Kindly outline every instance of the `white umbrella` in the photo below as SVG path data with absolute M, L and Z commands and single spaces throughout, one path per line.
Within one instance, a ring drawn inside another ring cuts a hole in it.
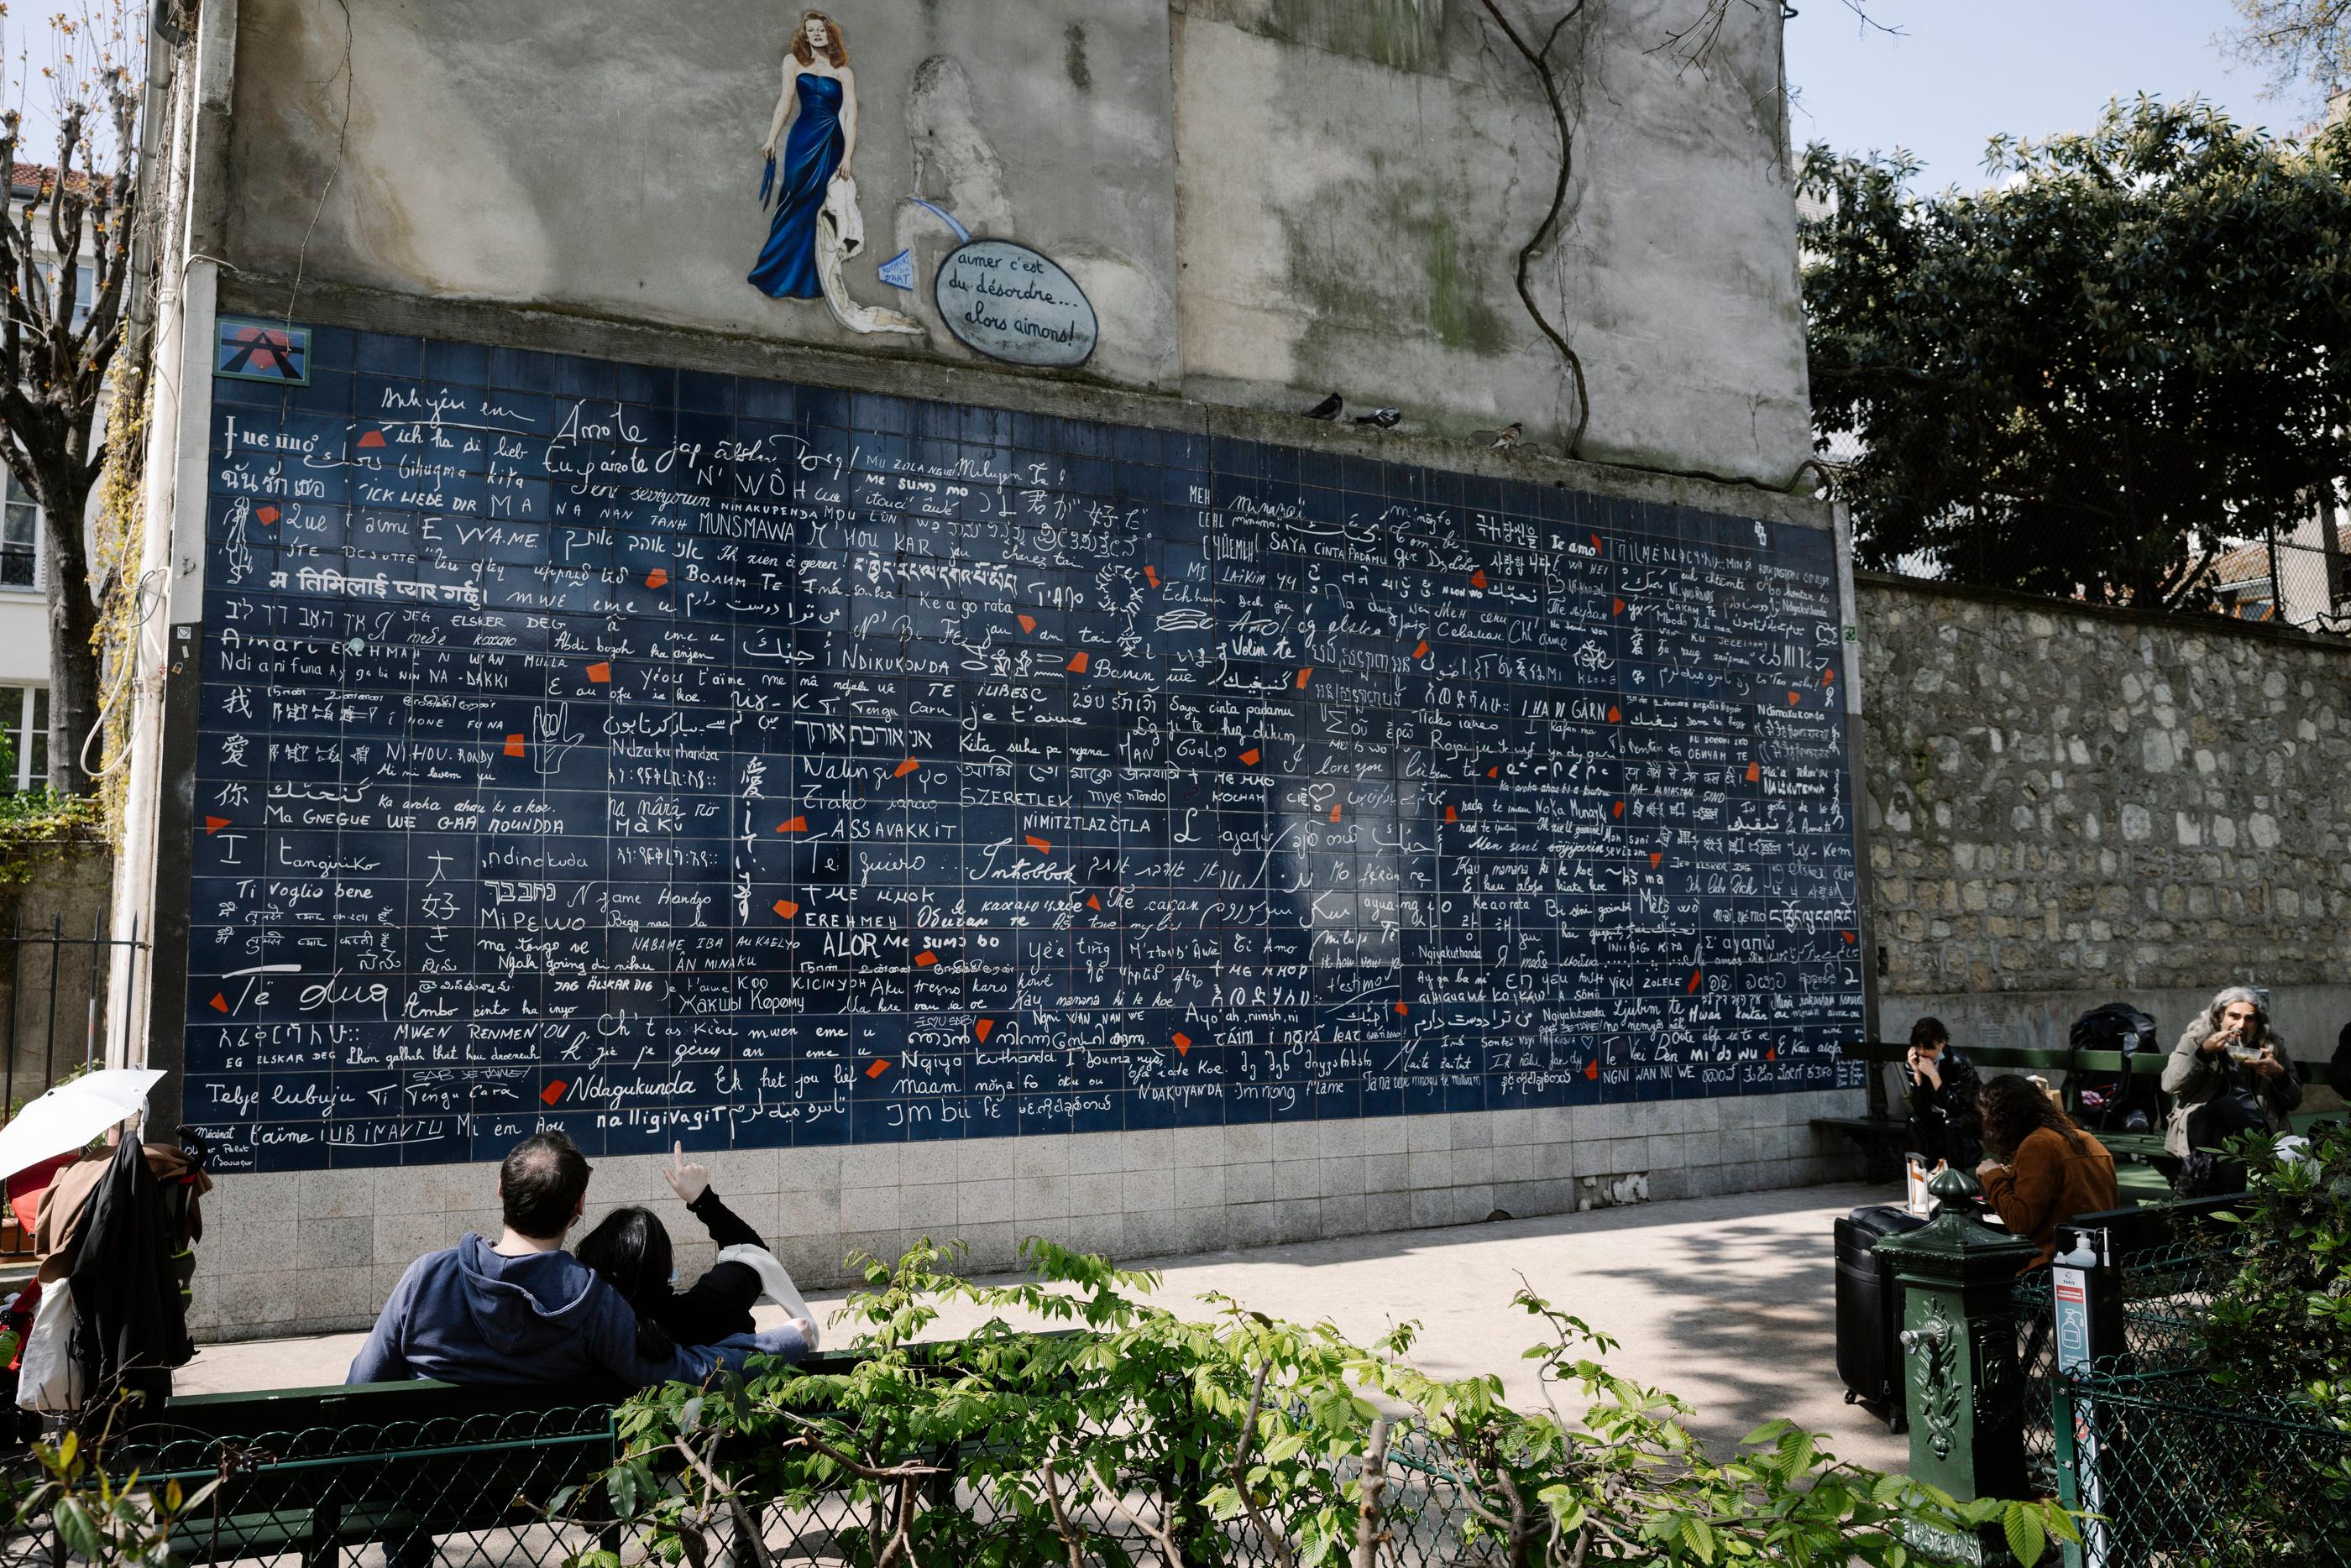
M 0 1181 L 47 1158 L 80 1147 L 113 1126 L 144 1111 L 149 1089 L 166 1074 L 156 1068 L 96 1070 L 43 1093 L 0 1129 Z

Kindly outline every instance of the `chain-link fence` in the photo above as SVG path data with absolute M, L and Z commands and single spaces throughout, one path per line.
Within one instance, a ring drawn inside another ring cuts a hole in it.
M 271 1563 L 298 1560 L 307 1568 L 551 1568 L 601 1550 L 632 1566 L 664 1555 L 640 1530 L 618 1523 L 609 1475 L 622 1452 L 612 1404 L 594 1404 L 416 1420 L 330 1423 L 226 1436 L 172 1436 L 168 1428 L 142 1428 L 108 1456 L 110 1468 L 159 1493 L 175 1482 L 184 1495 L 218 1484 L 170 1533 L 172 1561 L 191 1563 Z M 1069 1498 L 1070 1521 L 1094 1562 L 1158 1563 L 1164 1533 L 1199 1568 L 1280 1568 L 1287 1554 L 1245 1518 L 1213 1519 L 1201 1501 L 1221 1479 L 1194 1455 L 1169 1474 L 1127 1478 L 1133 1488 L 1116 1500 Z M 840 1487 L 754 1497 L 686 1555 L 690 1568 L 792 1568 L 793 1563 L 871 1563 L 899 1526 L 884 1497 L 854 1495 L 846 1479 Z M 1503 1560 L 1440 1445 L 1406 1422 L 1388 1444 L 1380 1517 L 1383 1562 L 1409 1568 Z M 1035 1506 L 971 1477 L 970 1453 L 948 1447 L 929 1457 L 938 1471 L 905 1520 L 917 1563 L 1004 1562 L 1017 1516 Z M 72 1557 L 49 1515 L 47 1527 L 0 1541 L 5 1568 L 56 1568 Z M 1341 1487 L 1361 1477 L 1361 1461 L 1347 1460 L 1335 1474 Z M 696 1477 L 681 1466 L 669 1484 L 693 1489 Z M 1178 1517 L 1163 1512 L 1160 1498 L 1182 1499 Z M 1299 1521 L 1276 1516 L 1269 1522 L 1286 1532 Z
M 2085 1534 L 2085 1558 L 2092 1568 L 2202 1568 L 2206 1565 L 2285 1564 L 2334 1568 L 2351 1563 L 2351 1434 L 2317 1419 L 2314 1407 L 2290 1394 L 2224 1387 L 2198 1367 L 2150 1373 L 2094 1371 L 2067 1380 L 2059 1389 L 2068 1462 L 2080 1477 L 2080 1502 L 2102 1516 Z
M 2196 1229 L 2139 1251 L 2117 1263 L 2123 1295 L 2122 1331 L 2125 1348 L 2107 1364 L 2146 1370 L 2187 1367 L 2199 1359 L 2205 1341 L 2201 1323 L 2202 1310 L 2231 1268 L 2216 1233 Z M 2051 1273 L 2039 1269 L 2019 1280 L 2013 1291 L 2020 1366 L 2025 1392 L 2024 1440 L 2028 1477 L 2044 1496 L 2057 1492 L 2059 1449 L 2053 1415 L 2059 1374 Z
M 2024 1442 L 2032 1486 L 2102 1516 L 2087 1532 L 2083 1559 L 2088 1568 L 2202 1568 L 2208 1564 L 2297 1564 L 2314 1568 L 2351 1568 L 2351 1433 L 2326 1423 L 2314 1407 L 2285 1389 L 2253 1390 L 2221 1385 L 2212 1377 L 2207 1307 L 2239 1268 L 2225 1227 L 2183 1221 L 2177 1231 L 2103 1263 L 2120 1288 L 2119 1347 L 2069 1373 L 2059 1370 L 2051 1274 L 2042 1270 L 2020 1281 L 2013 1295 L 2025 1391 Z

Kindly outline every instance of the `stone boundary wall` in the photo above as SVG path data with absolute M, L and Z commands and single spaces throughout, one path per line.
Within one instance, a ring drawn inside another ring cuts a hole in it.
M 2277 1026 L 2297 1054 L 2325 1054 L 2351 1015 L 2351 642 L 2212 618 L 2168 618 L 1865 574 L 1856 578 L 1863 670 L 1863 777 L 1882 1034 L 1897 1039 L 1921 1012 L 1943 1018 L 1959 1044 L 2061 1045 L 2078 1014 L 2105 1001 L 2127 1000 L 2156 1016 L 2168 1043 L 2222 984 L 2269 986 Z

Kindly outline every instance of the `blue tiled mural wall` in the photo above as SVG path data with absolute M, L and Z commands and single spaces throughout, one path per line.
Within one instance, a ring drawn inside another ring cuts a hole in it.
M 303 387 L 215 380 L 186 1038 L 187 1118 L 221 1141 L 225 1168 L 280 1169 L 491 1158 L 532 1127 L 559 1126 L 596 1154 L 1289 1121 L 1766 1092 L 1846 1082 L 1834 1044 L 1860 1031 L 1861 985 L 1832 541 L 1821 531 L 1292 448 L 319 327 Z

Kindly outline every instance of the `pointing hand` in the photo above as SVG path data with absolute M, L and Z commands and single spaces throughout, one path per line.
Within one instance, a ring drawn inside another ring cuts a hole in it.
M 681 1200 L 690 1204 L 696 1200 L 709 1187 L 709 1172 L 704 1165 L 685 1162 L 681 1140 L 674 1145 L 673 1164 L 662 1172 L 672 1189 Z

